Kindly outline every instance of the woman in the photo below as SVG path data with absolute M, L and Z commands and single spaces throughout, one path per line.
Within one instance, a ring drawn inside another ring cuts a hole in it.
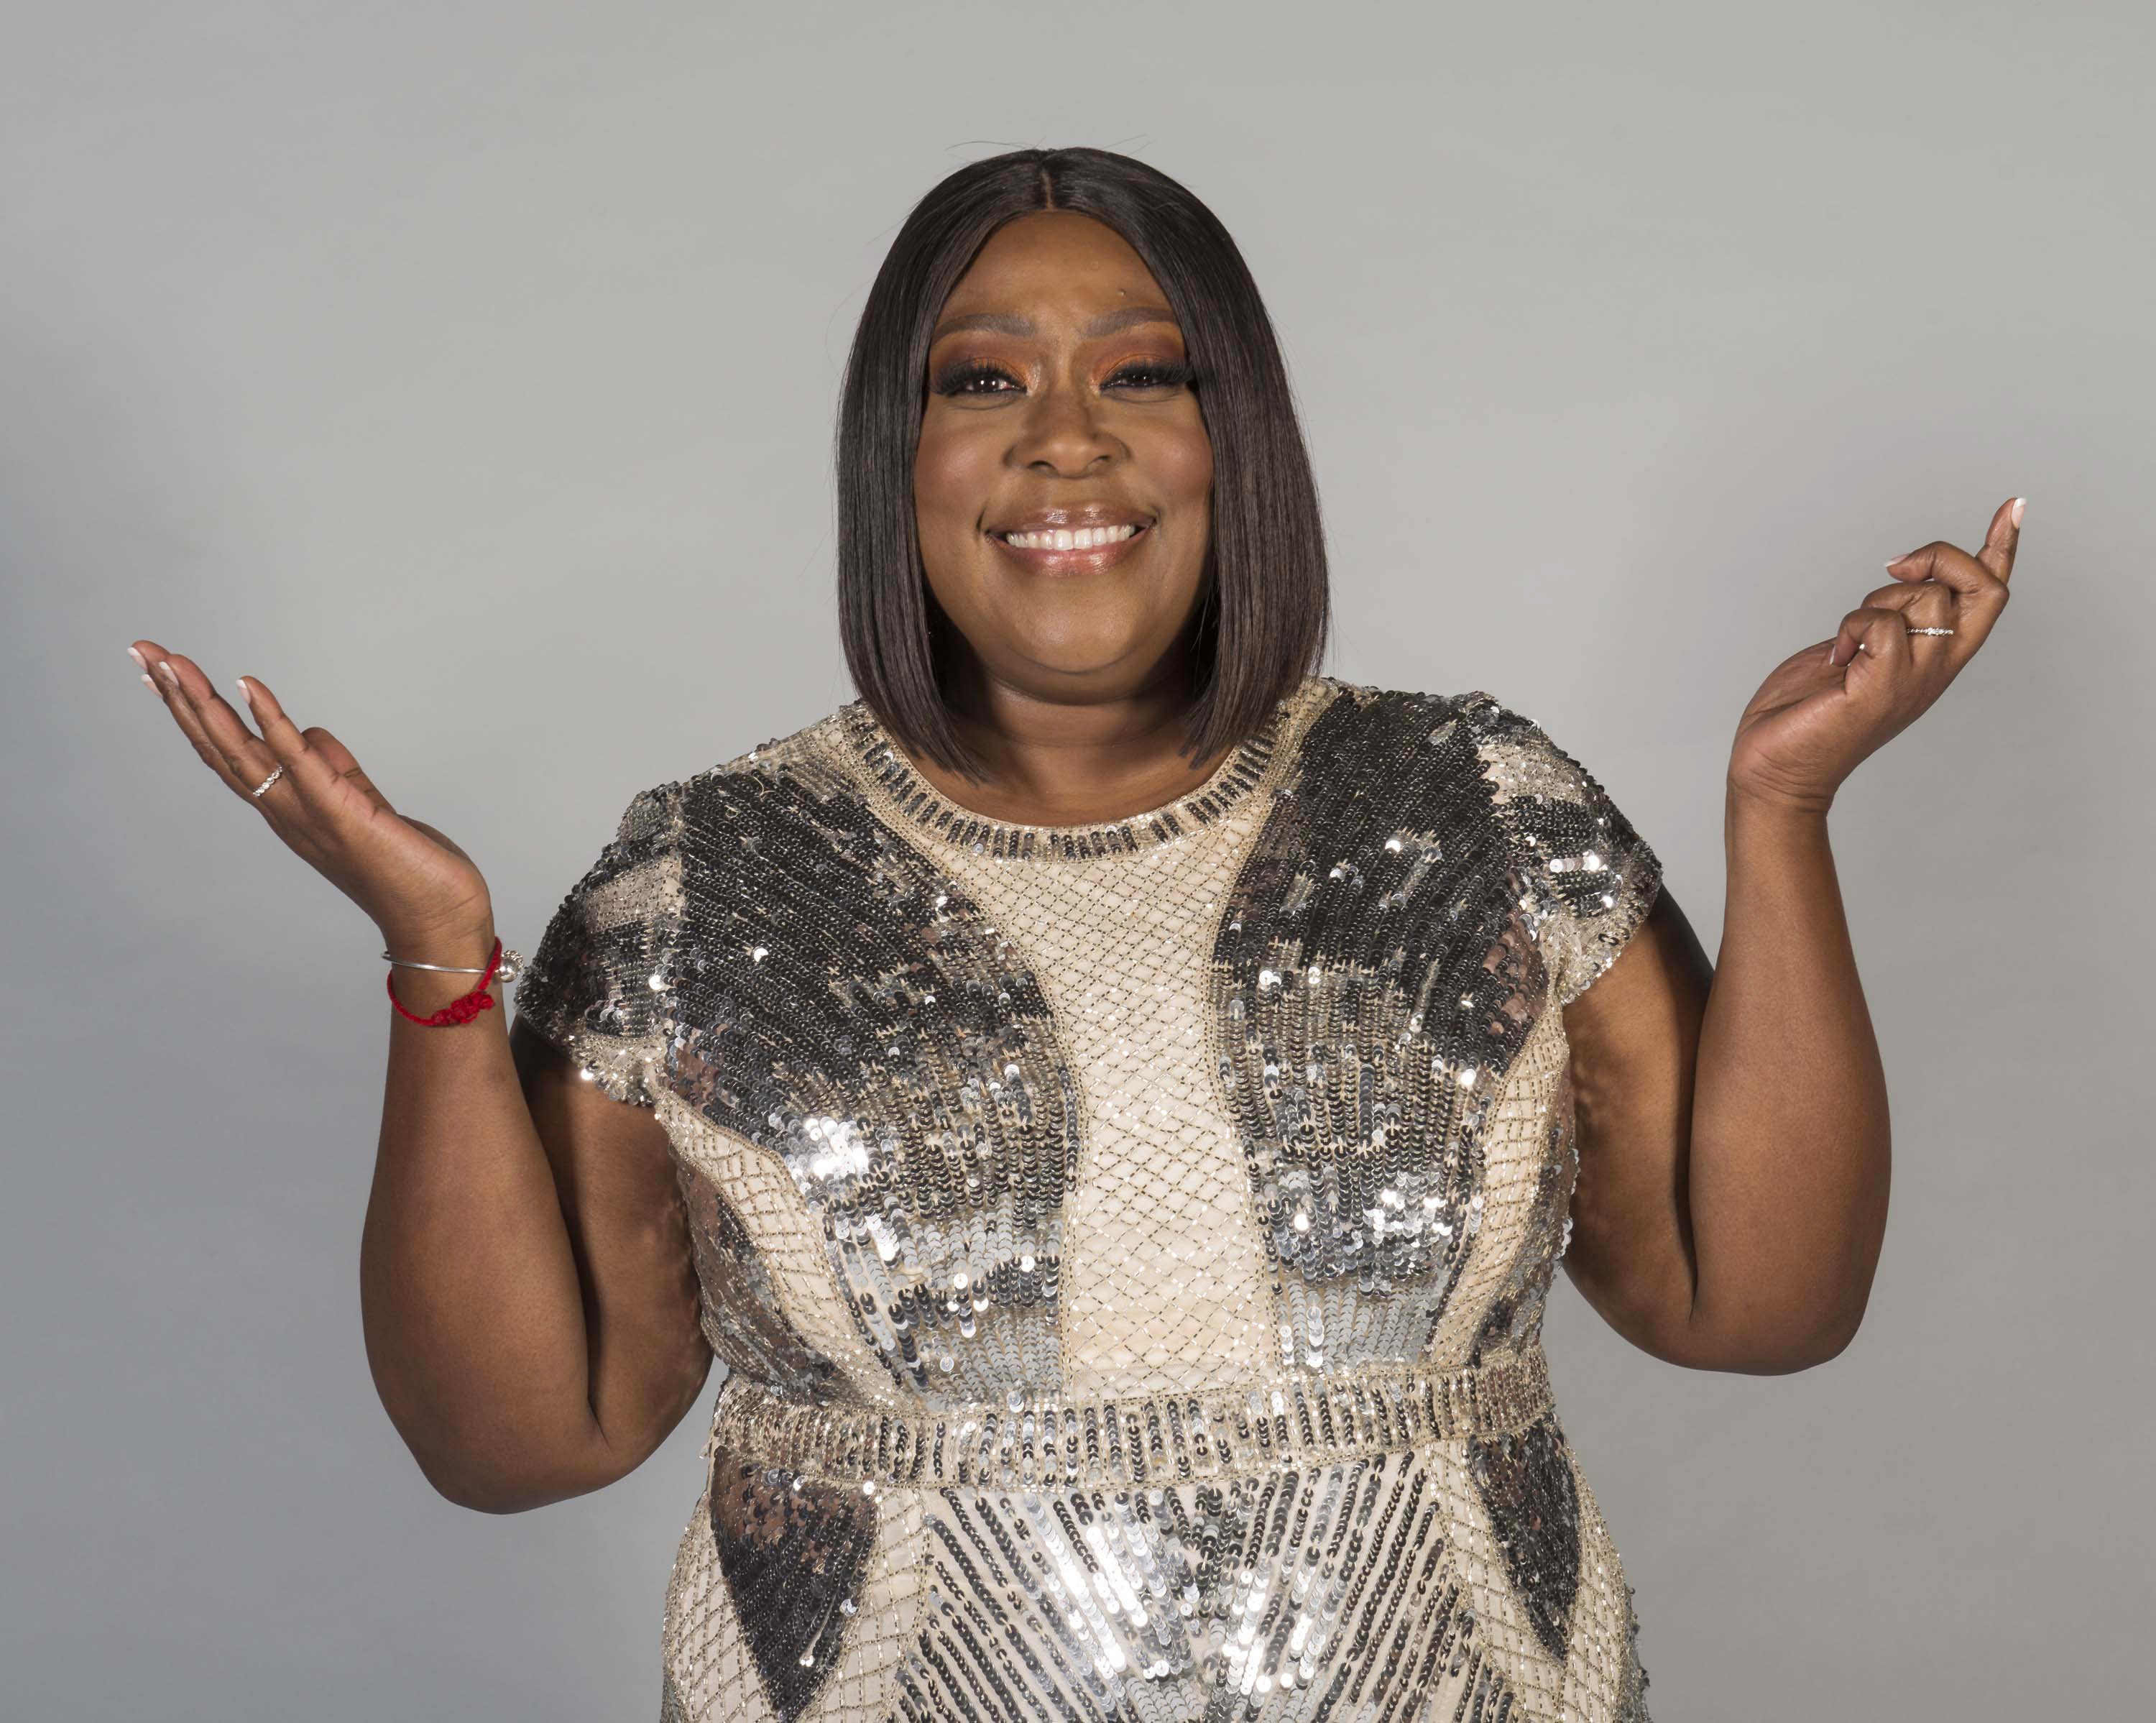
M 1835 886 L 1825 815 L 1846 774 L 1938 697 L 2004 607 L 2021 505 L 2002 507 L 1976 557 L 1936 542 L 1770 676 L 1741 717 L 1727 776 L 1727 913 L 1718 970 L 1707 961 L 1645 841 L 1572 755 L 1489 694 L 1384 692 L 1317 674 L 1328 613 L 1317 500 L 1270 323 L 1231 239 L 1186 189 L 1127 157 L 1078 149 L 1016 152 L 955 172 L 915 209 L 875 284 L 850 361 L 839 436 L 841 627 L 860 697 L 798 732 L 639 795 L 544 931 L 505 1034 L 488 889 L 454 842 L 393 809 L 326 730 L 297 730 L 265 685 L 242 678 L 258 736 L 188 660 L 137 643 L 173 716 L 216 774 L 377 922 L 397 968 L 381 1157 L 362 1251 L 367 1342 L 383 1402 L 431 1482 L 454 1502 L 511 1513 L 598 1489 L 637 1467 L 698 1398 L 714 1353 L 730 1367 L 665 1602 L 663 1707 L 668 1718 L 1645 1718 L 1630 1585 L 1553 1404 L 1539 1328 L 1557 1262 L 1616 1330 L 1655 1356 L 1706 1370 L 1789 1372 L 1834 1357 L 1858 1327 L 1881 1247 L 1889 1179 L 1887 1095 Z

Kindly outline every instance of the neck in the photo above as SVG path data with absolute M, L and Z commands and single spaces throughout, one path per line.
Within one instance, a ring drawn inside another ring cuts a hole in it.
M 1185 713 L 1193 692 L 1188 673 L 1168 669 L 1137 687 L 1112 693 L 1061 697 L 1019 687 L 974 663 L 948 678 L 946 691 L 961 738 L 987 763 L 992 776 L 986 781 L 968 779 L 923 760 L 913 762 L 923 777 L 952 800 L 990 818 L 1029 825 L 1083 825 L 1116 820 L 1172 802 L 1204 783 L 1220 765 L 1224 753 L 1194 762 L 1179 752 L 1186 740 Z

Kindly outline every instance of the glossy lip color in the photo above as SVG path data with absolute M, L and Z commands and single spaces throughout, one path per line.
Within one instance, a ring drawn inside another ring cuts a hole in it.
M 1150 522 L 1125 539 L 1104 545 L 1069 550 L 1015 547 L 993 533 L 988 535 L 1000 551 L 1033 573 L 1052 577 L 1083 575 L 1102 572 L 1119 563 L 1147 540 L 1152 528 Z

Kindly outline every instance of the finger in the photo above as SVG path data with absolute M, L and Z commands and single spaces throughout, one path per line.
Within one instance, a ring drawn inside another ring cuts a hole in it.
M 1991 568 L 1951 544 L 1936 541 L 1886 565 L 1899 582 L 1909 585 L 1934 579 L 1953 590 L 1955 613 L 1949 621 L 1957 630 L 1957 644 L 1965 656 L 1982 644 L 2008 602 L 2010 588 Z
M 152 695 L 161 695 L 160 681 L 150 671 L 151 659 L 143 649 L 146 643 L 140 640 L 129 644 L 126 651 L 140 671 L 140 680 Z
M 1912 625 L 1952 625 L 1956 609 L 1953 589 L 1942 582 L 1928 580 L 1911 583 L 1897 583 L 1873 589 L 1861 601 L 1863 607 L 1899 609 Z
M 388 810 L 387 800 L 376 792 L 352 756 L 327 731 L 315 728 L 302 731 L 293 723 L 271 690 L 258 678 L 243 676 L 237 680 L 266 744 L 285 769 L 302 802 L 315 809 L 334 810 L 341 798 L 353 791 L 364 797 L 372 806 Z
M 2026 498 L 2010 498 L 1995 512 L 1988 529 L 1984 547 L 1978 553 L 1977 559 L 2004 584 L 2010 579 Z
M 2003 586 L 1991 570 L 1964 551 L 1944 541 L 1935 541 L 1885 564 L 1899 582 L 1912 583 L 1928 579 L 1938 580 L 1954 590 L 1958 598 L 1973 598 L 1990 588 Z
M 252 806 L 264 805 L 253 793 L 281 764 L 263 740 L 253 733 L 210 685 L 207 676 L 191 661 L 177 654 L 167 654 L 157 666 L 175 698 L 175 716 L 205 759 L 237 794 L 245 797 Z M 264 795 L 274 794 L 279 786 L 274 784 Z
M 167 653 L 153 642 L 143 642 L 151 687 L 198 757 L 229 789 L 240 789 L 228 764 L 213 747 L 182 689 Z
M 1843 619 L 1830 651 L 1829 664 L 1840 666 L 1851 672 L 1851 686 L 1907 668 L 1912 661 L 1907 622 L 1901 610 L 1865 606 L 1848 611 Z
M 357 760 L 332 733 L 321 726 L 310 726 L 304 733 L 316 752 L 338 772 L 338 775 L 362 792 L 379 810 L 395 815 L 395 806 L 359 765 Z

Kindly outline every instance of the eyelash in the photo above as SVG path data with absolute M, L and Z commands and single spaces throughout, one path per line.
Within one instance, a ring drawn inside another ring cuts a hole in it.
M 1004 368 L 984 362 L 974 362 L 946 371 L 937 379 L 935 392 L 947 396 L 976 393 L 966 386 L 976 382 L 993 379 L 1017 382 Z M 1138 387 L 1158 388 L 1182 386 L 1194 382 L 1194 368 L 1186 362 L 1134 362 L 1118 368 L 1108 380 L 1108 387 L 1131 375 L 1151 373 L 1160 381 Z M 1001 391 L 979 391 L 985 394 Z

